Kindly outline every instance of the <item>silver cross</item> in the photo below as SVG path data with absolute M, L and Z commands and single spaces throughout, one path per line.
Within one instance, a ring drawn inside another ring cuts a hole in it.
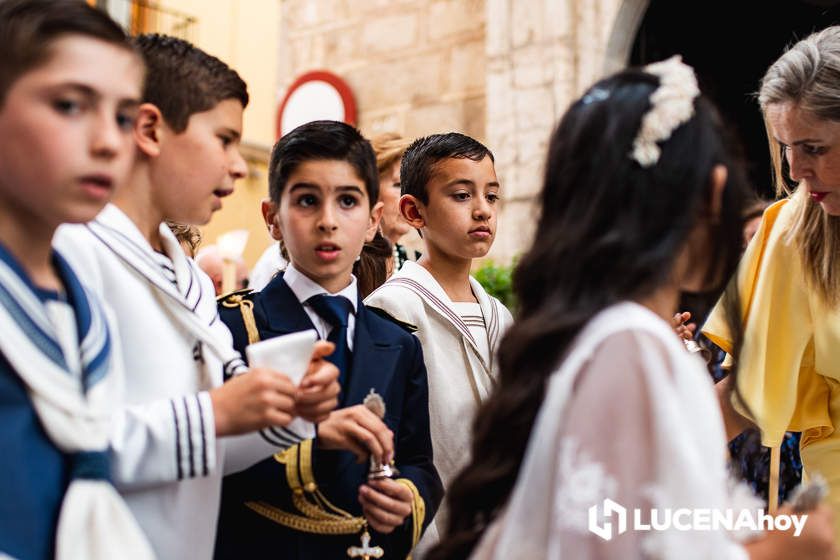
M 370 546 L 371 537 L 366 529 L 361 536 L 361 547 L 349 547 L 347 551 L 348 558 L 360 558 L 363 560 L 369 560 L 372 558 L 380 558 L 385 554 L 382 548 L 378 546 Z

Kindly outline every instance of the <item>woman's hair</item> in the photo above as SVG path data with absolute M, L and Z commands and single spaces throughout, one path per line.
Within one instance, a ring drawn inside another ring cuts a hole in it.
M 373 240 L 364 244 L 359 260 L 354 264 L 353 271 L 357 278 L 361 297 L 364 298 L 385 282 L 389 275 L 389 263 L 393 263 L 393 247 L 388 239 L 378 230 Z M 380 177 L 399 161 L 410 143 L 395 132 L 386 132 L 376 136 L 370 141 L 375 154 L 378 172 Z
M 176 237 L 187 255 L 195 259 L 198 248 L 202 241 L 201 231 L 197 226 L 166 220 L 166 224 Z
M 401 159 L 405 151 L 411 142 L 394 132 L 384 132 L 372 138 L 371 143 L 376 156 L 377 168 L 380 176 L 388 172 L 389 169 Z
M 795 44 L 771 65 L 762 79 L 759 94 L 759 103 L 765 115 L 769 106 L 784 103 L 794 103 L 799 110 L 820 120 L 840 122 L 840 26 L 833 26 L 811 35 Z M 807 280 L 828 305 L 840 305 L 840 217 L 830 215 L 823 211 L 817 202 L 812 201 L 802 192 L 793 197 L 793 203 L 797 205 L 797 215 L 790 234 L 800 251 Z M 767 131 L 777 195 L 790 194 L 795 190 L 785 179 L 783 149 L 774 136 L 768 124 Z
M 630 156 L 644 115 L 651 109 L 651 95 L 660 83 L 658 77 L 632 68 L 600 81 L 569 108 L 551 137 L 540 199 L 542 209 L 533 245 L 520 261 L 514 274 L 514 288 L 519 304 L 519 316 L 499 347 L 500 374 L 496 388 L 476 414 L 471 461 L 448 488 L 449 517 L 445 535 L 428 559 L 467 558 L 486 528 L 502 511 L 516 482 L 533 424 L 543 401 L 546 384 L 579 332 L 598 313 L 614 303 L 646 297 L 671 280 L 672 269 L 692 230 L 702 220 L 709 222 L 712 262 L 697 261 L 695 265 L 705 267 L 710 283 L 724 284 L 737 265 L 741 248 L 742 205 L 746 189 L 742 169 L 735 163 L 716 110 L 702 96 L 694 100 L 694 115 L 661 144 L 661 155 L 654 165 L 644 168 Z M 710 217 L 712 170 L 720 163 L 729 169 L 719 217 Z M 730 307 L 738 314 L 737 300 Z

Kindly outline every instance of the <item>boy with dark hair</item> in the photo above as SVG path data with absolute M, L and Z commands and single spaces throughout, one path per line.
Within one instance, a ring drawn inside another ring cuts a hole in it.
M 341 407 L 319 424 L 317 436 L 225 480 L 216 558 L 239 558 L 274 550 L 291 559 L 343 558 L 353 546 L 361 556 L 373 553 L 367 528 L 373 529 L 373 542 L 384 550 L 384 558 L 406 558 L 442 499 L 441 483 L 433 465 L 429 432 L 427 380 L 419 341 L 394 323 L 369 311 L 362 303 L 352 269 L 365 241 L 373 238 L 381 215 L 381 203 L 377 203 L 378 175 L 371 145 L 351 126 L 334 121 L 317 121 L 299 127 L 282 138 L 273 149 L 269 172 L 270 199 L 263 203 L 263 214 L 273 238 L 283 241 L 291 261 L 285 272 L 274 277 L 262 291 L 226 298 L 220 308 L 222 318 L 231 328 L 238 350 L 257 340 L 314 328 L 324 338 L 337 344 L 333 359 L 341 373 Z M 402 478 L 369 480 L 368 455 L 387 466 L 394 460 Z M 372 393 L 379 394 L 385 403 L 384 422 L 361 403 Z
M 68 250 L 94 291 L 107 296 L 120 322 L 120 339 L 127 373 L 120 415 L 115 420 L 111 443 L 114 459 L 113 477 L 161 558 L 211 558 L 223 471 L 242 469 L 315 433 L 313 425 L 294 416 L 298 415 L 317 421 L 335 406 L 337 370 L 319 358 L 330 350 L 327 344 L 316 349 L 310 373 L 297 389 L 285 375 L 262 368 L 246 372 L 239 354 L 232 348 L 230 333 L 218 319 L 212 283 L 185 254 L 164 220 L 193 225 L 205 224 L 247 169 L 238 149 L 244 106 L 248 99 L 245 85 L 233 69 L 182 40 L 158 35 L 136 37 L 135 43 L 150 71 L 133 134 L 138 153 L 127 186 L 115 194 L 114 201 L 88 225 L 62 228 L 57 241 Z
M 467 462 L 470 452 L 472 418 L 477 408 L 492 390 L 497 373 L 496 350 L 504 332 L 513 320 L 509 312 L 496 298 L 489 295 L 469 273 L 474 259 L 485 257 L 494 241 L 500 186 L 495 174 L 493 154 L 478 141 L 458 133 L 431 135 L 417 140 L 403 154 L 400 174 L 402 189 L 400 208 L 403 218 L 420 232 L 425 247 L 423 255 L 416 263 L 409 261 L 382 286 L 367 298 L 366 304 L 382 310 L 397 320 L 413 326 L 423 348 L 429 383 L 429 408 L 435 464 L 445 487 Z M 438 528 L 445 527 L 445 510 L 441 509 L 418 547 L 420 556 L 437 542 Z
M 138 106 L 144 67 L 121 28 L 103 13 L 75 0 L 8 0 L 0 3 L 0 120 L 0 370 L 0 446 L 4 454 L 0 467 L 0 556 L 24 559 L 71 558 L 152 558 L 151 550 L 130 512 L 108 481 L 108 408 L 120 377 L 112 350 L 113 333 L 105 308 L 79 281 L 76 272 L 50 244 L 60 223 L 92 220 L 127 176 L 134 155 L 130 130 Z

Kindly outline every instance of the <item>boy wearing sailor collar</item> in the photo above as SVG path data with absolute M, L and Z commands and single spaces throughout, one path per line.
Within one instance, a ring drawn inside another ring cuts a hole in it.
M 496 375 L 495 353 L 503 333 L 512 321 L 511 313 L 496 299 L 489 295 L 469 273 L 473 259 L 486 256 L 494 240 L 500 187 L 495 172 L 492 152 L 475 140 L 459 133 L 447 133 L 418 139 L 406 150 L 401 167 L 402 194 L 400 208 L 403 218 L 421 233 L 425 250 L 418 262 L 408 262 L 383 285 L 366 299 L 366 305 L 381 309 L 398 321 L 412 325 L 422 344 L 428 376 L 431 431 L 436 466 L 445 487 L 466 463 L 470 452 L 471 419 L 478 406 L 492 390 Z M 438 531 L 444 530 L 445 512 L 442 507 L 418 546 L 421 555 L 437 542 Z
M 258 556 L 268 550 L 282 551 L 287 559 L 341 558 L 380 553 L 376 558 L 403 559 L 412 551 L 442 498 L 441 482 L 434 468 L 429 430 L 427 381 L 420 343 L 402 328 L 363 306 L 352 270 L 365 242 L 372 239 L 378 228 L 383 203 L 377 203 L 378 175 L 372 148 L 355 128 L 336 121 L 317 121 L 300 126 L 280 139 L 273 149 L 269 171 L 269 199 L 263 203 L 263 213 L 271 235 L 283 243 L 291 262 L 285 272 L 277 274 L 260 292 L 230 296 L 219 306 L 222 319 L 230 326 L 237 349 L 255 341 L 310 329 L 336 344 L 334 359 L 341 372 L 341 407 L 318 425 L 318 436 L 225 480 L 216 559 Z M 369 480 L 371 455 L 385 466 L 394 461 L 398 476 Z M 384 420 L 366 407 L 374 392 L 385 404 Z
M 245 84 L 231 68 L 182 40 L 159 35 L 142 35 L 133 40 L 148 65 L 148 78 L 133 133 L 139 156 L 130 171 L 129 184 L 115 195 L 114 202 L 87 225 L 62 228 L 57 238 L 94 290 L 107 299 L 118 317 L 126 373 L 120 413 L 115 419 L 111 442 L 114 459 L 113 478 L 150 539 L 158 558 L 212 558 L 223 473 L 243 469 L 315 433 L 313 425 L 295 415 L 318 420 L 336 405 L 337 369 L 319 357 L 332 349 L 326 343 L 317 347 L 309 373 L 297 389 L 284 374 L 259 368 L 247 372 L 238 353 L 232 347 L 230 333 L 218 318 L 212 281 L 186 256 L 164 220 L 196 225 L 205 224 L 247 169 L 238 149 L 243 110 L 249 100 Z
M 114 333 L 102 303 L 79 282 L 76 272 L 50 243 L 60 223 L 90 221 L 126 178 L 133 158 L 131 124 L 139 103 L 144 71 L 142 61 L 133 51 L 123 30 L 105 14 L 79 1 L 8 0 L 0 4 L 0 131 L 0 359 L 0 446 L 5 454 L 0 467 L 0 556 L 24 559 L 71 558 L 152 558 L 152 550 L 124 502 L 109 482 L 108 407 L 120 382 L 114 352 Z

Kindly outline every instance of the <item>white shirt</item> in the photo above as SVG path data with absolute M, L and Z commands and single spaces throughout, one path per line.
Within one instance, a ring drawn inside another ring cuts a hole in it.
M 355 315 L 357 311 L 358 294 L 356 277 L 351 274 L 351 281 L 349 285 L 337 293 L 330 293 L 320 285 L 300 272 L 290 263 L 286 269 L 283 279 L 302 305 L 305 311 L 311 320 L 321 338 L 326 340 L 333 329 L 332 325 L 323 319 L 307 302 L 313 296 L 323 294 L 334 296 L 342 296 L 348 299 L 352 305 L 352 312 L 348 317 L 347 340 L 349 350 L 353 352 L 353 340 L 355 329 Z

